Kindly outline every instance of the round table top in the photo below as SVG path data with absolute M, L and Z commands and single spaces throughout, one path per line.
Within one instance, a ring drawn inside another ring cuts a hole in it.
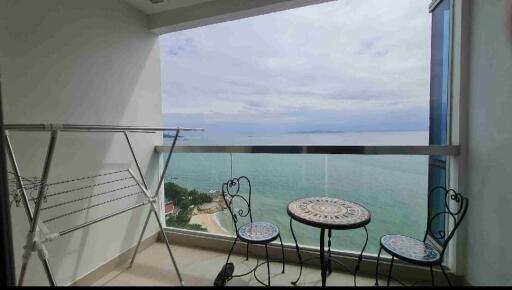
M 371 219 L 371 214 L 367 209 L 357 203 L 346 201 L 341 199 L 325 197 L 311 197 L 294 200 L 288 204 L 287 211 L 290 217 L 302 223 L 313 226 L 322 228 L 339 229 L 352 229 L 362 227 L 368 224 Z

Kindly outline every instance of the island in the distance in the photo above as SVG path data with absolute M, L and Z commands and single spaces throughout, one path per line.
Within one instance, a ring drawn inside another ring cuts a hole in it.
M 318 129 L 316 130 L 298 131 L 291 131 L 287 133 L 290 134 L 331 134 L 340 133 L 344 133 L 344 131 L 338 130 L 324 130 Z

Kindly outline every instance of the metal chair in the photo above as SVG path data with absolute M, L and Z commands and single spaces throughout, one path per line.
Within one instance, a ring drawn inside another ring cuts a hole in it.
M 452 189 L 447 189 L 438 185 L 430 191 L 428 197 L 428 210 L 427 227 L 422 241 L 407 236 L 399 235 L 385 235 L 380 238 L 380 249 L 378 255 L 376 269 L 376 280 L 375 285 L 378 286 L 378 270 L 380 257 L 382 249 L 392 256 L 387 281 L 387 287 L 390 283 L 393 264 L 395 258 L 417 265 L 429 267 L 432 281 L 432 286 L 434 286 L 434 281 L 433 266 L 439 266 L 449 285 L 452 286 L 448 277 L 442 264 L 445 251 L 449 243 L 466 214 L 468 206 L 468 199 L 461 194 Z M 432 205 L 432 196 L 435 191 L 440 191 L 442 195 L 443 209 L 435 213 L 431 213 Z M 440 223 L 446 225 L 441 229 L 436 231 L 434 223 Z M 430 241 L 432 238 L 437 241 L 439 245 Z M 447 234 L 445 230 L 446 226 L 450 229 Z M 449 225 L 445 224 L 449 221 L 453 223 Z
M 237 241 L 240 240 L 246 243 L 246 260 L 248 260 L 249 248 L 249 244 L 264 244 L 266 253 L 266 262 L 258 264 L 249 272 L 237 275 L 231 277 L 241 277 L 249 274 L 253 272 L 256 280 L 263 285 L 270 286 L 270 264 L 267 245 L 275 240 L 279 238 L 281 244 L 282 254 L 282 274 L 285 270 L 284 249 L 282 240 L 278 226 L 271 223 L 262 221 L 256 222 L 253 221 L 251 207 L 251 184 L 248 178 L 244 176 L 231 179 L 222 185 L 222 195 L 232 218 L 236 232 L 236 236 L 229 253 L 224 269 L 226 269 L 232 252 Z M 268 280 L 267 285 L 256 276 L 256 271 L 262 264 L 267 264 Z M 248 186 L 248 194 L 244 195 L 240 193 L 240 185 L 241 181 L 246 181 Z M 248 217 L 250 222 L 240 225 L 241 220 Z M 235 209 L 235 201 L 242 205 Z

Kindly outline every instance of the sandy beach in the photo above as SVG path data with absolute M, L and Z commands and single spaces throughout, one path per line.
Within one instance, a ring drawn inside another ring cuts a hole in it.
M 189 224 L 199 224 L 206 228 L 210 233 L 223 234 L 229 234 L 221 228 L 217 223 L 215 219 L 214 214 L 199 214 L 191 217 Z

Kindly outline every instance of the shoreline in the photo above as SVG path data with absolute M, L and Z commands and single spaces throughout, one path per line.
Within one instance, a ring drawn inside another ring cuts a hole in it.
M 221 212 L 218 212 L 213 214 L 213 218 L 217 226 L 223 230 L 223 232 L 229 235 L 231 235 L 229 230 L 224 227 L 220 222 L 218 218 L 218 215 L 217 214 Z
M 198 224 L 207 229 L 207 232 L 212 233 L 218 234 L 229 235 L 229 232 L 221 225 L 216 216 L 216 213 L 212 214 L 202 213 L 203 214 L 198 214 L 191 217 L 189 224 Z

